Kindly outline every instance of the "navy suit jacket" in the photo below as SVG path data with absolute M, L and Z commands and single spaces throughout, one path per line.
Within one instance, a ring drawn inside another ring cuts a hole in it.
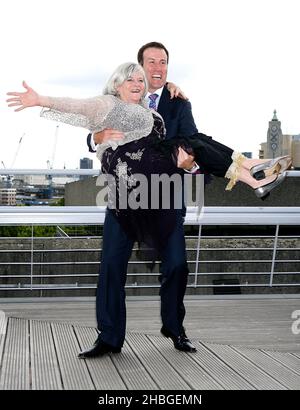
M 158 107 L 157 111 L 163 118 L 165 123 L 166 131 L 166 138 L 168 139 L 176 137 L 185 137 L 193 135 L 199 132 L 196 127 L 192 113 L 191 106 L 190 102 L 179 98 L 175 98 L 171 99 L 170 94 L 166 87 L 164 87 L 160 98 Z

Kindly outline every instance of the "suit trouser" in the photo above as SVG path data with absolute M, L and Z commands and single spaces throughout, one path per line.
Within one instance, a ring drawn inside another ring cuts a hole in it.
M 104 225 L 102 253 L 100 272 L 96 298 L 96 306 L 97 322 L 101 340 L 115 347 L 122 347 L 125 338 L 126 324 L 125 287 L 128 263 L 134 243 L 126 234 L 111 211 L 107 209 Z M 161 275 L 160 279 L 161 285 L 160 293 L 161 303 L 161 316 L 163 325 L 176 336 L 181 333 L 185 312 L 183 301 L 187 284 L 188 270 L 186 256 L 182 211 L 178 210 L 175 227 L 161 256 Z

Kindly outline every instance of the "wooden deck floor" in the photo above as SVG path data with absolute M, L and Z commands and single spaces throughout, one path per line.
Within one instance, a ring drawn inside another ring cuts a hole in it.
M 128 330 L 125 345 L 121 354 L 113 354 L 97 359 L 81 360 L 76 357 L 80 349 L 91 346 L 97 336 L 94 324 L 94 300 L 34 301 L 0 301 L 0 310 L 5 313 L 0 320 L 0 390 L 228 390 L 300 390 L 300 335 L 294 335 L 291 330 L 291 312 L 300 309 L 300 298 L 284 298 L 187 300 L 187 332 L 197 346 L 197 353 L 191 354 L 176 351 L 169 339 L 163 338 L 159 333 L 160 322 L 157 310 L 159 302 L 155 300 L 128 300 Z

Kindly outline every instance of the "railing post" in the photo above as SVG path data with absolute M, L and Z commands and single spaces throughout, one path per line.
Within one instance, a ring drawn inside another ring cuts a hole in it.
M 30 279 L 30 290 L 32 290 L 33 282 L 33 266 L 34 260 L 33 262 L 34 256 L 34 246 L 33 242 L 34 232 L 34 226 L 32 223 L 31 228 L 32 228 L 31 231 L 31 262 Z
M 270 278 L 269 286 L 272 287 L 273 283 L 274 268 L 275 268 L 276 259 L 277 245 L 278 241 L 279 225 L 276 225 L 276 230 L 275 234 L 273 250 L 272 261 L 271 267 Z
M 198 273 L 199 264 L 200 248 L 201 233 L 202 229 L 202 225 L 200 223 L 199 226 L 198 234 L 197 247 L 196 258 L 195 271 L 195 275 L 194 286 L 196 289 L 197 285 L 197 281 Z

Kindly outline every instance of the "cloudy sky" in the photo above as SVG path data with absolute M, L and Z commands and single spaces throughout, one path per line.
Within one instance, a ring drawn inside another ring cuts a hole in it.
M 98 167 L 98 160 L 87 152 L 85 141 L 86 130 L 60 124 L 54 151 L 56 123 L 40 118 L 38 108 L 15 113 L 6 106 L 6 91 L 20 91 L 22 79 L 42 94 L 61 96 L 86 97 L 99 94 L 111 72 L 122 62 L 135 61 L 138 48 L 148 41 L 159 41 L 164 43 L 170 52 L 169 79 L 179 84 L 189 97 L 192 104 L 194 117 L 199 130 L 240 151 L 251 151 L 257 157 L 260 142 L 265 140 L 269 121 L 275 108 L 285 134 L 300 134 L 299 99 L 300 91 L 299 20 L 299 0 L 154 0 L 147 2 L 143 0 L 53 0 L 49 1 L 31 0 L 8 0 L 1 3 L 0 28 L 1 43 L 0 122 L 0 166 L 23 168 L 47 168 L 47 160 L 53 160 L 53 168 L 78 168 L 80 158 L 87 156 L 94 159 L 94 168 Z M 23 134 L 22 144 L 17 145 Z

